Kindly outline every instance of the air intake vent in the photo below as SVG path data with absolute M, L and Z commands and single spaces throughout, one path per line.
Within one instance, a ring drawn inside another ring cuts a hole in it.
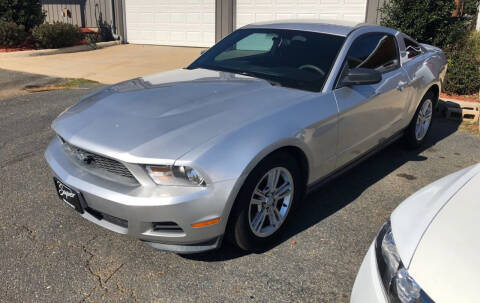
M 176 223 L 172 222 L 153 222 L 152 225 L 152 230 L 155 232 L 183 232 L 182 228 L 177 225 Z
M 128 221 L 111 215 L 98 211 L 89 207 L 88 206 L 85 210 L 90 214 L 99 220 L 105 220 L 113 224 L 126 228 L 128 228 Z

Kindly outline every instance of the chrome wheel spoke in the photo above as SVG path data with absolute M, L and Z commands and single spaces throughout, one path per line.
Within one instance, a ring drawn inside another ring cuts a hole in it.
M 284 221 L 283 220 L 283 218 L 280 213 L 278 209 L 276 207 L 274 208 L 273 208 L 272 212 L 273 214 L 276 218 L 278 222 Z
M 262 210 L 259 211 L 255 217 L 252 223 L 254 231 L 259 232 L 260 232 L 263 226 L 267 215 L 266 211 L 262 209 Z
M 256 205 L 257 205 L 261 206 L 262 204 L 263 202 L 264 204 L 264 200 L 263 200 L 252 198 L 251 200 L 251 204 Z
M 417 122 L 416 129 L 416 135 L 417 139 L 420 138 L 421 128 L 421 124 L 422 126 L 421 122 Z
M 275 191 L 274 196 L 277 199 L 281 199 L 290 194 L 290 183 L 285 182 L 284 184 L 283 184 Z
M 269 172 L 267 182 L 269 191 L 272 192 L 274 192 L 277 186 L 280 174 L 280 172 L 278 169 L 274 169 Z
M 278 219 L 274 213 L 272 209 L 270 209 L 268 213 L 269 221 L 270 221 L 270 225 L 275 228 L 280 223 Z
M 265 200 L 266 198 L 266 196 L 264 192 L 258 189 L 257 188 L 254 192 L 254 195 L 258 196 L 261 200 Z

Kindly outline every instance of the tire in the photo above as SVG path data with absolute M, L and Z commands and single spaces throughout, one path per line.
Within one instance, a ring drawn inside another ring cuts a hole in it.
M 435 96 L 430 90 L 422 99 L 410 123 L 405 132 L 404 137 L 406 143 L 408 147 L 412 148 L 416 148 L 420 147 L 428 136 L 430 132 L 432 124 L 434 120 L 433 113 L 434 108 L 436 103 Z M 429 121 L 427 121 L 428 117 L 424 117 L 426 112 L 429 116 Z
M 282 234 L 294 209 L 294 205 L 298 204 L 298 200 L 302 198 L 305 186 L 299 166 L 296 160 L 287 153 L 279 152 L 269 156 L 260 162 L 249 175 L 243 185 L 237 197 L 230 216 L 227 234 L 228 239 L 242 250 L 251 251 L 261 251 L 272 246 Z M 269 189 L 268 180 L 274 180 L 268 177 L 275 176 L 274 172 L 278 175 L 277 190 L 272 193 Z M 292 186 L 289 191 L 285 189 L 287 186 L 286 180 L 290 180 Z M 281 191 L 285 192 L 283 198 L 278 199 L 274 197 L 276 192 L 278 197 L 282 196 Z M 257 194 L 260 191 L 264 196 Z M 290 196 L 285 194 L 290 191 Z

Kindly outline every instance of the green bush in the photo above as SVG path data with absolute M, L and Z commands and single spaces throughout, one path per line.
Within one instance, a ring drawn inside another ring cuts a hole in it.
M 52 24 L 45 23 L 37 26 L 33 28 L 32 32 L 32 36 L 37 46 L 43 48 L 56 48 L 72 46 L 78 43 L 82 39 L 82 34 L 78 26 L 66 23 L 56 22 Z
M 461 18 L 452 17 L 452 13 L 456 7 L 455 0 L 424 0 L 420 1 L 402 0 L 391 0 L 385 2 L 384 6 L 380 9 L 381 15 L 381 25 L 394 28 L 407 34 L 415 38 L 421 42 L 434 45 L 442 48 L 446 48 L 456 43 L 458 39 L 464 36 L 469 25 L 467 21 Z
M 470 41 L 447 52 L 448 62 L 448 67 L 444 85 L 444 89 L 446 92 L 460 95 L 469 95 L 478 94 L 480 87 L 480 62 L 474 50 L 474 45 Z
M 84 33 L 84 41 L 88 44 L 95 44 L 100 42 L 104 42 L 102 41 L 102 37 L 99 33 L 95 32 L 91 32 L 93 33 Z
M 472 16 L 476 16 L 480 2 L 479 0 L 463 0 L 463 12 L 468 15 Z
M 480 32 L 476 31 L 474 31 L 471 36 L 470 41 L 472 45 L 473 52 L 479 61 L 480 61 Z
M 45 18 L 45 14 L 42 10 L 41 2 L 38 0 L 0 0 L 0 21 L 9 22 L 13 22 L 20 26 L 24 26 L 25 30 L 28 31 L 35 26 L 43 23 Z
M 0 21 L 0 45 L 4 46 L 11 47 L 17 46 L 25 42 L 27 34 L 23 25 L 18 25 L 13 22 L 8 22 Z
M 452 17 L 452 13 L 456 8 L 455 0 L 424 0 L 420 1 L 402 0 L 388 0 L 380 10 L 382 19 L 381 24 L 385 26 L 394 28 L 411 36 L 421 42 L 434 45 L 443 49 L 448 59 L 448 68 L 443 90 L 448 93 L 459 94 L 477 94 L 480 87 L 479 53 L 480 47 L 478 35 L 470 35 L 473 23 L 473 17 L 476 13 L 479 0 L 463 0 L 463 16 Z

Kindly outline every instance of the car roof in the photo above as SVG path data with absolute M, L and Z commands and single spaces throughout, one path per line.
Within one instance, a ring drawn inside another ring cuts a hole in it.
M 357 28 L 367 26 L 374 26 L 363 23 L 347 21 L 333 20 L 319 20 L 321 19 L 310 20 L 283 20 L 264 22 L 255 23 L 247 25 L 241 28 L 254 28 L 277 29 L 295 30 L 316 32 L 336 35 L 343 36 L 347 36 L 351 32 Z

